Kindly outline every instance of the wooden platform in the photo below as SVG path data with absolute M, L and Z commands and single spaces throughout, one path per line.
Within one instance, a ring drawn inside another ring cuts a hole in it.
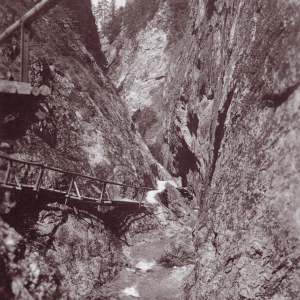
M 154 189 L 150 187 L 134 186 L 118 182 L 113 182 L 101 179 L 88 175 L 81 174 L 45 165 L 41 163 L 20 160 L 4 155 L 0 154 L 0 159 L 7 161 L 7 167 L 3 181 L 0 178 L 0 188 L 14 190 L 17 192 L 25 192 L 33 196 L 42 196 L 50 202 L 55 201 L 69 205 L 74 208 L 85 206 L 91 206 L 99 210 L 101 206 L 128 207 L 135 209 L 146 208 L 145 197 L 145 192 Z M 48 171 L 57 172 L 68 176 L 70 181 L 65 190 L 58 189 L 47 187 L 43 185 L 43 179 Z M 13 169 L 17 164 L 28 165 L 35 173 L 35 178 L 32 178 L 34 182 L 30 184 L 21 183 L 13 171 Z M 107 191 L 107 185 L 118 186 L 128 191 L 135 192 L 132 196 L 133 199 L 121 198 L 114 199 L 114 196 L 110 197 Z M 93 182 L 99 184 L 96 190 L 97 197 L 94 197 L 84 195 L 83 190 L 77 182 L 81 179 L 87 179 L 89 183 Z
M 0 80 L 0 93 L 12 94 L 25 95 L 30 95 L 39 96 L 37 95 L 47 96 L 51 94 L 50 88 L 44 85 L 40 87 L 32 87 L 30 83 L 20 82 L 16 81 Z
M 30 83 L 18 82 L 16 81 L 0 80 L 0 93 L 20 94 L 25 95 L 30 95 L 32 90 L 32 87 Z
M 104 199 L 100 202 L 95 198 L 83 196 L 79 198 L 76 194 L 72 194 L 68 196 L 69 201 L 73 203 L 93 205 L 96 209 L 99 205 L 102 206 L 127 207 L 134 207 L 141 208 L 145 207 L 145 202 L 140 202 L 128 199 Z M 0 187 L 7 189 L 11 189 L 16 191 L 25 192 L 28 194 L 30 193 L 34 196 L 37 195 L 33 185 L 27 185 L 23 184 L 19 186 L 12 183 L 6 184 L 2 181 L 0 181 Z M 40 187 L 38 193 L 40 193 L 47 196 L 47 198 L 60 199 L 60 198 L 65 200 L 67 193 L 68 192 L 54 189 L 48 189 L 44 187 Z M 61 200 L 57 202 L 62 202 Z

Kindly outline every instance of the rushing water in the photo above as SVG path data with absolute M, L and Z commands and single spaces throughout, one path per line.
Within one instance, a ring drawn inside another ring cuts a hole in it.
M 194 265 L 189 265 L 181 267 L 165 267 L 156 263 L 163 253 L 165 247 L 171 240 L 175 238 L 178 231 L 178 227 L 172 229 L 170 224 L 169 228 L 163 212 L 167 208 L 163 208 L 162 205 L 156 205 L 156 214 L 161 224 L 166 227 L 164 234 L 156 235 L 150 234 L 145 240 L 132 245 L 123 247 L 123 252 L 129 263 L 130 267 L 123 269 L 113 282 L 105 285 L 105 294 L 108 295 L 109 299 L 116 300 L 122 299 L 126 300 L 130 299 L 153 300 L 179 300 L 183 299 L 183 292 L 181 287 L 185 277 L 189 274 Z M 146 202 L 153 205 L 158 204 L 158 202 L 155 198 L 156 195 L 164 190 L 167 182 L 176 187 L 175 181 L 158 181 L 156 190 L 148 192 L 146 198 Z M 168 229 L 172 234 L 167 234 Z
M 189 274 L 193 267 L 192 265 L 170 268 L 159 265 L 155 263 L 162 253 L 164 248 L 168 243 L 169 239 L 164 237 L 160 241 L 144 242 L 139 243 L 131 247 L 127 254 L 131 267 L 122 270 L 118 277 L 110 284 L 111 299 L 122 299 L 127 300 L 131 299 L 154 300 L 183 300 L 183 292 L 181 286 L 185 277 Z
M 173 181 L 159 181 L 158 179 L 157 184 L 157 188 L 156 190 L 152 190 L 147 193 L 146 198 L 146 202 L 152 204 L 153 204 L 157 203 L 157 199 L 156 201 L 155 196 L 159 193 L 160 193 L 164 190 L 167 183 L 168 183 L 174 186 L 175 187 L 177 187 L 176 183 Z

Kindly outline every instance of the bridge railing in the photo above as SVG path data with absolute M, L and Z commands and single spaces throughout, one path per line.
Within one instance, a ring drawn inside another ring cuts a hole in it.
M 62 0 L 42 0 L 26 13 L 18 20 L 4 31 L 4 32 L 0 34 L 0 45 L 4 43 L 15 31 L 21 28 L 21 72 L 20 76 L 21 78 L 21 82 L 29 82 L 29 30 L 32 22 L 33 22 L 46 13 L 57 4 Z
M 101 205 L 129 205 L 136 204 L 140 207 L 145 196 L 146 191 L 153 190 L 153 188 L 147 187 L 143 187 L 105 180 L 95 177 L 61 169 L 36 162 L 30 162 L 17 159 L 4 155 L 0 154 L 0 158 L 7 162 L 6 170 L 3 177 L 0 181 L 2 187 L 19 190 L 26 188 L 30 188 L 38 195 L 40 190 L 44 190 L 64 195 L 66 205 L 70 201 L 82 201 L 89 204 L 96 205 L 99 210 Z

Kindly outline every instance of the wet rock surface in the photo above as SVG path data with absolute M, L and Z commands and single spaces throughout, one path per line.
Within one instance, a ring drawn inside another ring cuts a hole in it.
M 159 19 L 164 25 L 164 17 L 158 15 L 136 37 L 135 44 L 128 40 L 123 43 L 130 48 L 121 50 L 124 65 L 112 64 L 118 89 L 104 76 L 105 62 L 99 48 L 94 52 L 91 41 L 82 39 L 74 17 L 64 3 L 38 21 L 32 28 L 30 78 L 32 85 L 48 84 L 52 91 L 51 97 L 37 99 L 0 97 L 1 150 L 17 158 L 35 161 L 112 180 L 143 185 L 155 185 L 156 178 L 167 180 L 174 176 L 182 185 L 178 190 L 170 186 L 157 197 L 161 203 L 144 212 L 102 211 L 102 219 L 87 211 L 81 211 L 78 218 L 69 207 L 41 202 L 37 205 L 30 199 L 31 206 L 24 208 L 23 199 L 1 190 L 1 257 L 2 273 L 0 294 L 5 299 L 47 298 L 124 299 L 129 298 L 154 299 L 278 299 L 292 300 L 300 298 L 299 275 L 300 246 L 299 241 L 299 160 L 300 54 L 299 23 L 300 7 L 298 1 L 190 0 L 190 23 L 183 37 L 167 47 L 164 27 L 156 23 Z M 1 78 L 9 75 L 17 78 L 19 58 L 17 35 L 1 51 Z M 4 28 L 34 3 L 27 1 L 0 4 L 0 28 Z M 67 186 L 68 179 L 50 173 L 45 183 L 49 187 Z M 33 179 L 34 170 L 21 166 L 13 171 L 24 183 Z M 162 166 L 156 163 L 132 121 L 136 123 L 139 131 Z M 120 99 L 118 91 L 126 96 L 131 112 Z M 0 166 L 2 178 L 7 165 L 2 160 Z M 78 1 L 74 1 L 73 10 L 78 13 Z M 90 11 L 80 20 L 84 22 L 90 15 Z M 185 281 L 184 291 L 177 288 Z M 12 70 L 6 70 L 9 62 Z
M 105 284 L 101 288 L 100 299 L 150 299 L 177 299 L 179 300 L 184 298 L 184 284 L 187 277 L 193 269 L 195 260 L 195 255 L 191 232 L 192 226 L 196 220 L 196 214 L 191 208 L 182 206 L 177 208 L 177 212 L 181 211 L 185 218 L 176 216 L 173 212 L 160 202 L 164 193 L 169 195 L 177 191 L 172 185 L 166 184 L 166 190 L 156 196 L 157 202 L 151 204 L 152 214 L 147 218 L 142 219 L 138 222 L 132 223 L 125 235 L 127 245 L 123 245 L 122 251 L 126 258 L 127 267 L 122 270 L 114 280 Z M 172 198 L 174 202 L 184 202 L 184 199 L 180 195 Z
M 97 35 L 96 27 L 92 14 L 90 1 L 65 1 L 58 5 L 47 14 L 32 24 L 30 39 L 30 83 L 34 86 L 47 85 L 51 90 L 51 95 L 47 97 L 37 97 L 0 94 L 0 130 L 1 154 L 6 154 L 18 159 L 42 163 L 47 165 L 104 179 L 142 186 L 154 186 L 157 179 L 171 179 L 170 175 L 155 161 L 150 152 L 134 129 L 126 107 L 120 98 L 116 89 L 104 73 L 105 61 Z M 125 265 L 125 257 L 121 251 L 121 238 L 127 227 L 128 215 L 139 218 L 139 212 L 127 212 L 104 208 L 96 214 L 87 210 L 79 210 L 78 215 L 68 206 L 56 203 L 54 199 L 48 199 L 43 195 L 29 195 L 23 191 L 16 194 L 1 188 L 0 195 L 0 213 L 4 220 L 0 231 L 3 236 L 1 263 L 1 299 L 90 299 L 95 298 L 100 287 L 116 276 Z M 18 32 L 1 47 L 0 58 L 0 68 L 1 78 L 6 76 L 6 71 L 10 71 L 15 80 L 19 80 L 20 46 Z M 21 1 L 5 2 L 0 4 L 0 32 L 10 25 L 36 4 L 35 1 Z M 23 184 L 34 184 L 39 169 L 21 164 L 14 164 L 9 181 L 17 179 Z M 42 185 L 48 188 L 66 190 L 70 183 L 70 177 L 56 172 L 46 172 Z M 99 196 L 99 185 L 78 180 L 79 189 L 87 195 Z M 4 179 L 8 161 L 0 159 L 0 179 Z M 14 254 L 19 248 L 20 241 L 25 245 L 21 250 L 20 257 L 15 258 Z M 120 189 L 114 189 L 113 196 L 124 196 L 125 192 Z M 11 234 L 11 248 L 4 238 Z M 34 270 L 29 269 L 32 263 Z
M 184 186 L 197 195 L 199 206 L 199 221 L 193 233 L 197 256 L 196 266 L 186 285 L 186 299 L 299 299 L 299 256 L 298 217 L 299 203 L 298 199 L 299 163 L 299 54 L 300 50 L 299 29 L 299 3 L 295 1 L 222 1 L 191 1 L 190 26 L 183 38 L 173 47 L 168 56 L 168 68 L 161 92 L 164 109 L 160 130 L 156 135 L 151 150 L 172 175 L 181 178 Z

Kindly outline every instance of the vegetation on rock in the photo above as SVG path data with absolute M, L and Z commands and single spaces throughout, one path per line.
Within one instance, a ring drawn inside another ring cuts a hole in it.
M 34 86 L 48 85 L 51 89 L 51 95 L 47 97 L 23 97 L 16 95 L 0 94 L 0 139 L 1 145 L 5 142 L 9 147 L 1 150 L 15 158 L 38 162 L 75 172 L 96 176 L 104 179 L 145 186 L 153 186 L 156 182 L 156 178 L 163 178 L 168 174 L 158 169 L 158 165 L 141 139 L 132 129 L 132 122 L 127 109 L 114 86 L 104 74 L 106 63 L 100 44 L 90 1 L 64 1 L 32 24 L 30 32 L 30 83 Z M 86 211 L 79 211 L 79 215 L 67 207 L 53 204 L 55 199 L 29 197 L 24 192 L 7 207 L 2 207 L 8 196 L 1 188 L 1 216 L 5 222 L 4 226 L 15 228 L 19 233 L 3 243 L 4 248 L 13 243 L 18 244 L 20 240 L 24 240 L 26 251 L 15 247 L 22 257 L 14 260 L 14 256 L 3 260 L 4 282 L 8 287 L 3 289 L 1 296 L 10 298 L 29 299 L 19 293 L 31 294 L 33 298 L 61 299 L 94 298 L 101 285 L 115 277 L 124 265 L 124 256 L 121 252 L 122 227 L 108 222 L 123 223 L 126 213 L 120 216 L 104 209 L 96 216 Z M 1 62 L 0 70 L 4 77 L 8 68 L 15 80 L 19 80 L 20 48 L 19 31 L 1 48 L 0 58 Z M 36 1 L 20 1 L 0 3 L 0 28 L 1 32 L 34 6 Z M 67 188 L 70 182 L 70 177 L 51 172 L 45 178 L 43 184 L 49 188 Z M 13 167 L 14 173 L 24 185 L 33 180 L 38 170 L 24 165 Z M 32 278 L 31 273 L 22 265 L 34 263 L 40 261 L 36 268 L 36 277 Z M 0 175 L 3 180 L 7 164 L 6 160 L 0 160 Z M 86 192 L 97 195 L 91 184 L 84 183 Z M 114 196 L 124 196 L 123 190 L 114 190 Z M 157 171 L 155 176 L 151 170 Z M 35 258 L 30 259 L 34 252 Z
M 118 52 L 123 55 L 113 62 L 110 73 L 115 83 L 121 86 L 120 92 L 132 108 L 133 115 L 138 127 L 143 129 L 143 136 L 151 150 L 172 175 L 181 178 L 188 190 L 196 194 L 199 205 L 199 221 L 193 233 L 197 256 L 196 266 L 186 286 L 186 299 L 296 299 L 300 297 L 299 282 L 299 212 L 298 189 L 299 175 L 299 95 L 300 69 L 298 56 L 300 51 L 299 30 L 299 18 L 300 8 L 298 1 L 203 1 L 191 0 L 190 5 L 190 21 L 184 35 L 172 45 L 166 46 L 159 11 L 154 19 L 136 34 L 136 45 L 125 40 L 124 48 Z M 141 125 L 139 117 L 144 109 L 146 115 L 149 108 L 153 111 L 149 127 Z M 159 44 L 155 36 L 158 31 L 161 37 Z M 155 78 L 164 78 L 159 86 Z M 149 41 L 157 47 L 152 48 Z M 146 62 L 141 63 L 141 56 Z

